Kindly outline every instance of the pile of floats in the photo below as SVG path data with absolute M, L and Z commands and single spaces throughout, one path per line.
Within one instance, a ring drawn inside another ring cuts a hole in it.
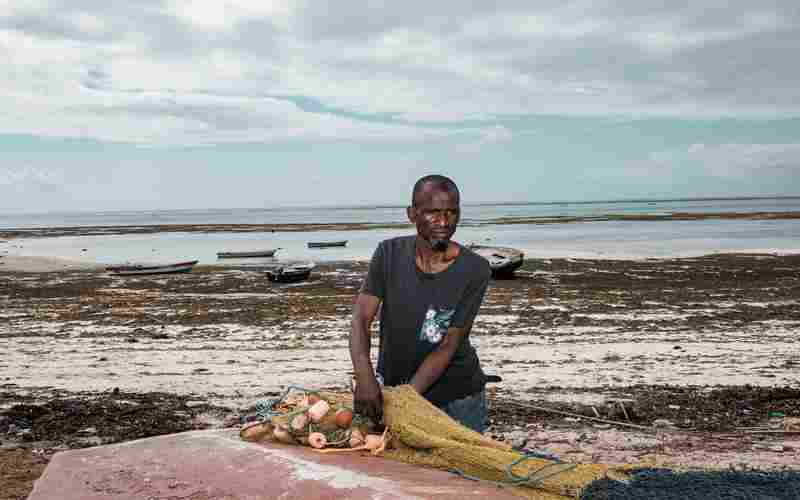
M 370 450 L 373 454 L 378 454 L 385 450 L 388 442 L 387 432 L 378 433 L 372 421 L 354 413 L 345 400 L 340 395 L 323 393 L 290 387 L 279 400 L 260 403 L 257 407 L 258 416 L 262 419 L 245 425 L 240 431 L 240 436 L 244 441 L 255 442 L 267 440 L 287 444 L 308 446 L 322 452 Z

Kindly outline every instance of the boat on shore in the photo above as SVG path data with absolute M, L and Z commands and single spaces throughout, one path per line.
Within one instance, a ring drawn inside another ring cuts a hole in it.
M 105 268 L 107 271 L 117 275 L 122 275 L 126 276 L 131 275 L 163 274 L 180 273 L 190 272 L 198 262 L 197 260 L 166 264 L 128 264 L 116 266 L 109 266 Z
M 279 266 L 268 270 L 267 273 L 268 279 L 275 282 L 286 283 L 297 282 L 305 280 L 309 278 L 311 272 L 315 266 L 314 262 L 307 262 L 303 263 L 298 263 Z
M 513 248 L 506 247 L 470 244 L 467 247 L 488 261 L 493 276 L 502 278 L 512 276 L 517 269 L 521 267 L 524 261 L 524 252 Z
M 307 242 L 308 248 L 324 248 L 341 247 L 345 247 L 347 244 L 347 240 L 342 240 L 340 241 L 313 242 Z
M 221 259 L 224 258 L 246 258 L 269 257 L 273 257 L 277 251 L 282 248 L 275 248 L 277 249 L 261 250 L 254 251 L 232 252 L 217 252 L 217 258 Z

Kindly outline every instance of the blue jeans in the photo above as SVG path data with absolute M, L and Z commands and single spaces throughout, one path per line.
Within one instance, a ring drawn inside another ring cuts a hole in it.
M 463 425 L 482 434 L 486 430 L 488 423 L 488 412 L 485 391 L 481 391 L 461 399 L 454 400 L 439 407 L 449 415 L 449 416 Z

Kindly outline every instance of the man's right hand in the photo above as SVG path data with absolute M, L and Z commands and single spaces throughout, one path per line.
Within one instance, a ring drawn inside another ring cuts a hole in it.
M 356 386 L 354 396 L 354 412 L 370 418 L 374 423 L 380 423 L 383 416 L 383 402 L 381 389 L 374 375 L 369 375 L 364 377 L 359 377 L 356 382 Z
M 349 339 L 350 354 L 353 365 L 356 382 L 354 394 L 354 411 L 371 419 L 376 424 L 381 422 L 383 414 L 383 403 L 381 389 L 376 379 L 370 359 L 370 327 L 380 304 L 380 298 L 366 293 L 359 293 L 354 304 L 351 325 L 351 333 Z

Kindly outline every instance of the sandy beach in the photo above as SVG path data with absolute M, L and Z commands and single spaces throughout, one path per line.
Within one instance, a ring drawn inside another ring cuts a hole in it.
M 26 273 L 43 273 L 58 272 L 81 271 L 99 271 L 103 269 L 102 265 L 90 262 L 81 261 L 55 257 L 27 256 L 7 255 L 0 255 L 0 270 L 7 272 Z
M 528 260 L 515 279 L 493 281 L 471 335 L 487 372 L 501 375 L 503 383 L 491 385 L 493 436 L 561 456 L 564 460 L 632 461 L 685 466 L 733 466 L 743 463 L 769 468 L 797 466 L 800 438 L 782 427 L 785 418 L 800 417 L 800 347 L 795 339 L 800 321 L 800 255 L 717 255 L 688 259 L 649 259 L 633 261 L 564 259 Z M 277 393 L 288 385 L 347 390 L 351 368 L 347 351 L 349 310 L 366 268 L 366 262 L 334 263 L 319 266 L 309 281 L 285 286 L 268 282 L 262 270 L 202 267 L 186 275 L 117 277 L 78 262 L 5 256 L 0 274 L 0 345 L 5 355 L 0 363 L 0 404 L 6 415 L 0 429 L 5 448 L 49 450 L 136 437 L 120 430 L 114 419 L 90 425 L 88 435 L 50 431 L 8 417 L 13 405 L 44 405 L 66 400 L 86 410 L 78 419 L 93 420 L 90 403 L 106 397 L 113 408 L 122 399 L 166 398 L 175 404 L 160 417 L 186 428 L 231 425 L 247 414 L 257 400 Z M 541 407 L 632 425 L 613 425 L 530 408 Z

